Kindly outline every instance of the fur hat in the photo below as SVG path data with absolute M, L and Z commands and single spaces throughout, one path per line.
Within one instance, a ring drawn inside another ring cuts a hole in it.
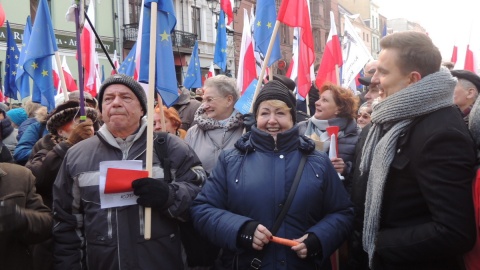
M 25 109 L 23 108 L 14 108 L 16 109 L 12 109 L 6 112 L 6 114 L 10 119 L 10 120 L 18 126 L 20 126 L 28 117 L 28 116 Z
M 290 113 L 292 117 L 293 123 L 296 123 L 296 99 L 292 92 L 289 90 L 285 84 L 277 80 L 272 80 L 263 86 L 258 95 L 253 105 L 253 112 L 256 116 L 260 103 L 267 100 L 279 100 L 285 102 L 290 109 Z
M 121 84 L 127 86 L 135 95 L 138 99 L 142 107 L 144 115 L 147 113 L 147 100 L 145 92 L 141 85 L 131 77 L 124 74 L 115 74 L 110 77 L 104 81 L 100 88 L 98 96 L 98 106 L 101 113 L 102 111 L 102 106 L 103 96 L 106 88 L 111 85 L 116 84 Z
M 451 70 L 451 74 L 459 79 L 464 79 L 471 82 L 473 84 L 474 84 L 478 92 L 480 92 L 480 77 L 474 73 L 468 70 Z
M 58 135 L 58 129 L 68 123 L 75 119 L 75 118 L 80 116 L 80 112 L 79 101 L 72 100 L 61 104 L 56 107 L 47 117 L 47 128 L 50 133 L 54 135 Z M 97 111 L 94 109 L 89 107 L 85 107 L 85 112 L 87 117 L 91 119 L 95 123 L 97 119 Z

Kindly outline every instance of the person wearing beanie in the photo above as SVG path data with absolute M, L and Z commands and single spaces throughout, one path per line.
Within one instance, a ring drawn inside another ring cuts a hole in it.
M 6 112 L 7 117 L 10 119 L 14 127 L 17 128 L 26 120 L 27 120 L 28 116 L 25 109 L 23 108 L 14 108 L 16 109 L 12 109 Z
M 236 142 L 234 149 L 226 150 L 222 153 L 206 184 L 193 203 L 191 212 L 193 221 L 199 231 L 215 244 L 223 249 L 220 260 L 222 269 L 249 269 L 252 264 L 258 269 L 278 269 L 281 260 L 281 269 L 330 269 L 330 255 L 346 240 L 352 225 L 353 215 L 353 207 L 344 188 L 326 154 L 316 150 L 314 142 L 307 137 L 299 135 L 298 126 L 295 122 L 295 97 L 283 83 L 273 80 L 264 85 L 253 104 L 253 112 L 257 123 Z M 301 176 L 293 201 L 280 223 L 278 231 L 271 231 L 277 216 L 281 210 L 298 171 Z M 281 246 L 270 241 L 272 236 L 291 239 L 296 242 L 292 247 Z M 306 166 L 301 166 L 299 161 L 306 158 Z M 235 266 L 230 258 L 236 255 Z
M 137 204 L 106 208 L 102 207 L 104 193 L 100 193 L 100 164 L 105 161 L 117 161 L 119 165 L 126 160 L 137 160 L 146 168 L 146 151 L 154 151 L 147 148 L 147 120 L 144 116 L 147 112 L 146 95 L 141 85 L 130 77 L 122 74 L 115 74 L 104 81 L 98 94 L 98 106 L 104 123 L 95 136 L 81 141 L 72 146 L 65 155 L 61 166 L 53 186 L 53 206 L 56 224 L 53 230 L 55 269 L 155 269 L 160 266 L 164 269 L 184 269 L 181 240 L 178 234 L 180 220 L 188 219 L 191 202 L 207 178 L 200 161 L 191 148 L 175 135 L 167 134 L 165 143 L 169 160 L 173 182 L 168 182 L 163 179 L 165 173 L 157 155 L 153 153 L 152 173 L 151 177 L 137 179 L 131 182 L 131 191 L 125 193 L 128 197 L 137 195 Z M 151 207 L 151 239 L 145 241 L 144 222 L 144 207 Z M 56 130 L 55 122 L 64 118 L 60 116 L 49 125 L 49 129 Z M 119 181 L 130 181 L 116 178 Z
M 315 103 L 316 107 L 315 115 L 306 121 L 299 123 L 300 134 L 305 135 L 311 138 L 315 141 L 317 150 L 329 153 L 330 149 L 330 136 L 327 131 L 327 127 L 334 126 L 339 126 L 339 131 L 337 141 L 338 150 L 336 148 L 337 157 L 331 158 L 332 163 L 339 174 L 346 178 L 352 171 L 352 163 L 354 158 L 355 148 L 360 132 L 356 122 L 358 105 L 358 99 L 351 90 L 330 83 L 326 83 L 320 89 L 320 99 Z
M 16 141 L 16 136 L 18 131 L 14 126 L 12 122 L 7 116 L 6 112 L 1 109 L 0 110 L 0 132 L 2 148 L 4 146 L 9 150 L 11 155 L 13 155 L 13 153 L 18 143 L 17 139 Z

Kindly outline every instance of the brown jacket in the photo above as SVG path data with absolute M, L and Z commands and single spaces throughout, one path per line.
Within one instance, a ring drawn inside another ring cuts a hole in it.
M 0 200 L 13 200 L 19 207 L 24 208 L 28 223 L 27 230 L 19 232 L 0 234 L 0 269 L 32 269 L 32 258 L 30 250 L 30 245 L 46 240 L 51 236 L 53 221 L 49 208 L 43 204 L 41 196 L 36 193 L 35 184 L 35 179 L 30 170 L 20 165 L 7 163 L 0 163 Z

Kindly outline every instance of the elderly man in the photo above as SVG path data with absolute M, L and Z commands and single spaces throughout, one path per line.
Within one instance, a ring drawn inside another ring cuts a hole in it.
M 456 83 L 449 70 L 441 67 L 441 53 L 428 36 L 422 33 L 411 31 L 403 31 L 386 36 L 380 41 L 381 49 L 377 70 L 371 82 L 378 84 L 384 96 L 381 102 L 376 105 L 372 115 L 372 124 L 364 145 L 360 167 L 362 172 L 369 174 L 366 190 L 365 213 L 363 232 L 363 247 L 368 253 L 370 269 L 426 269 L 447 270 L 464 269 L 460 264 L 463 254 L 472 248 L 475 241 L 475 225 L 472 201 L 472 180 L 474 176 L 475 150 L 473 141 L 458 109 L 454 107 L 452 94 Z
M 366 89 L 368 89 L 364 96 L 365 101 L 366 101 L 370 110 L 374 100 L 378 98 L 380 93 L 379 92 L 378 84 L 372 83 L 372 78 L 373 76 L 376 71 L 378 63 L 378 60 L 372 60 L 366 64 L 364 68 L 364 72 L 365 76 L 360 78 L 359 77 L 359 82 L 363 85 L 369 87 Z
M 140 85 L 130 77 L 118 73 L 105 81 L 99 91 L 98 101 L 104 124 L 95 136 L 78 143 L 69 149 L 65 157 L 53 187 L 55 227 L 53 231 L 55 244 L 55 269 L 158 269 L 183 269 L 178 221 L 188 219 L 190 202 L 194 199 L 205 179 L 205 173 L 197 156 L 182 140 L 169 134 L 166 141 L 174 182 L 168 183 L 162 179 L 144 178 L 133 181 L 132 185 L 135 194 L 140 196 L 137 201 L 140 205 L 106 208 L 101 207 L 99 188 L 100 162 L 116 160 L 141 160 L 145 168 L 146 151 L 152 151 L 146 148 L 146 120 L 144 116 L 147 110 L 147 103 L 144 91 Z M 152 207 L 151 226 L 152 224 L 151 240 L 144 240 L 144 210 L 142 206 Z M 163 177 L 163 170 L 160 166 L 158 155 L 153 155 L 153 177 Z
M 453 76 L 457 77 L 458 81 L 454 90 L 453 97 L 453 101 L 459 108 L 463 116 L 465 122 L 468 126 L 469 120 L 469 115 L 472 108 L 479 94 L 480 84 L 480 77 L 474 73 L 470 71 L 466 70 L 452 70 L 451 72 Z

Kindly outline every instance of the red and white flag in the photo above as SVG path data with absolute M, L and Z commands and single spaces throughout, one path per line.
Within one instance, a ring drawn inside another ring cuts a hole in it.
M 334 15 L 332 11 L 330 11 L 331 29 L 326 43 L 324 52 L 319 69 L 317 73 L 316 85 L 319 90 L 325 82 L 330 82 L 334 84 L 339 85 L 339 79 L 338 68 L 342 66 L 343 62 L 342 51 L 337 33 L 335 22 Z
M 253 48 L 252 39 L 250 27 L 250 21 L 248 11 L 244 9 L 244 25 L 243 29 L 242 40 L 240 48 L 240 54 L 238 71 L 237 78 L 237 86 L 242 95 L 246 89 L 250 84 L 257 76 L 254 52 Z
M 78 87 L 67 64 L 65 55 L 64 57 L 63 55 L 62 64 L 62 68 L 66 84 L 66 87 L 68 91 L 71 91 L 78 90 Z
M 216 76 L 215 73 L 213 62 L 212 62 L 207 75 L 207 79 L 211 77 L 212 77 Z
M 136 44 L 135 63 L 135 69 L 133 78 L 137 81 L 139 80 L 140 69 L 140 65 L 142 42 L 142 36 L 141 34 L 143 30 L 143 22 L 144 14 L 143 16 L 144 8 L 143 9 L 145 0 L 142 0 L 140 16 L 138 31 L 139 35 L 138 33 Z
M 454 45 L 452 54 L 451 61 L 452 62 L 455 64 L 457 62 L 458 46 Z
M 111 74 L 112 75 L 116 74 L 115 70 L 119 71 L 118 70 L 119 66 L 119 62 L 118 57 L 116 50 L 114 52 L 113 62 L 115 69 L 112 69 Z
M 284 0 L 281 4 L 278 14 L 278 20 L 283 23 L 292 27 L 297 27 L 301 28 L 300 35 L 298 42 L 299 51 L 298 54 L 298 60 L 297 89 L 299 95 L 306 98 L 311 86 L 311 80 L 310 71 L 315 59 L 314 45 L 311 24 L 309 8 L 306 0 Z
M 59 70 L 56 62 L 55 57 L 51 57 L 52 63 L 52 67 L 54 88 L 59 92 L 61 91 L 60 82 Z
M 227 25 L 230 25 L 233 21 L 233 6 L 231 0 L 220 0 L 220 6 L 221 8 L 224 12 L 228 19 L 227 20 Z
M 84 90 L 90 94 L 95 97 L 97 93 L 96 84 L 96 77 L 95 54 L 95 38 L 93 30 L 89 24 L 85 24 L 85 25 L 80 38 L 82 49 L 82 61 L 85 72 L 84 73 Z M 88 7 L 87 14 L 94 27 L 95 25 L 95 8 L 94 10 L 95 1 L 92 1 Z

